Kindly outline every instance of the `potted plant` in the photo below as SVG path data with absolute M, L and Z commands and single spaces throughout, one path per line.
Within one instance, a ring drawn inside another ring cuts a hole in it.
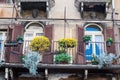
M 111 45 L 113 42 L 113 38 L 109 37 L 108 37 L 106 41 L 107 46 L 111 46 Z
M 47 37 L 43 36 L 36 36 L 30 43 L 30 48 L 32 51 L 36 51 L 37 52 L 42 53 L 49 50 L 50 48 L 50 41 Z
M 70 55 L 66 53 L 62 52 L 64 53 L 60 53 L 55 56 L 55 63 L 60 64 L 65 64 L 70 63 L 71 59 L 72 59 Z
M 16 39 L 16 40 L 19 44 L 23 43 L 23 36 L 18 36 Z
M 76 46 L 77 44 L 77 40 L 73 38 L 63 38 L 59 40 L 58 43 L 60 47 L 67 48 L 72 48 Z
M 33 75 L 37 75 L 38 72 L 37 71 L 38 67 L 37 66 L 39 62 L 40 58 L 40 54 L 38 52 L 30 51 L 22 57 L 21 55 L 21 59 L 22 59 L 24 63 L 24 68 L 25 66 L 28 70 L 29 68 L 29 73 Z
M 83 38 L 83 41 L 86 43 L 84 44 L 88 44 L 91 39 L 90 35 L 85 35 Z
M 98 59 L 98 57 L 94 54 L 93 53 L 91 62 L 94 66 L 95 65 L 99 64 Z

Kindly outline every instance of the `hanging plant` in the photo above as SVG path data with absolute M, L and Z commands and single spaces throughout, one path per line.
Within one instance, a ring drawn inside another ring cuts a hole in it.
M 111 45 L 113 42 L 113 38 L 109 37 L 108 37 L 106 41 L 107 46 L 111 46 Z
M 43 36 L 36 36 L 30 43 L 30 49 L 33 51 L 37 51 L 41 53 L 43 53 L 45 51 L 49 50 L 50 46 L 50 41 L 47 37 Z
M 77 44 L 77 40 L 73 38 L 63 38 L 59 40 L 58 43 L 60 47 L 67 48 L 72 48 L 76 46 Z
M 33 75 L 36 75 L 38 73 L 37 70 L 37 66 L 40 60 L 40 54 L 37 52 L 30 51 L 26 54 L 25 54 L 24 58 L 21 59 L 24 61 L 24 66 L 29 69 L 29 73 Z
M 91 39 L 90 35 L 85 35 L 83 38 L 83 41 L 86 43 L 84 44 L 88 44 Z

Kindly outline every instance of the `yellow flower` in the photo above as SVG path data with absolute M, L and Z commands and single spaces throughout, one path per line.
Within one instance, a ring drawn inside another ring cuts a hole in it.
M 63 38 L 59 40 L 58 43 L 60 47 L 63 47 L 72 48 L 77 45 L 77 40 L 73 38 Z
M 45 52 L 43 51 L 49 50 L 50 46 L 50 41 L 47 37 L 43 36 L 36 36 L 30 43 L 30 49 L 34 51 Z

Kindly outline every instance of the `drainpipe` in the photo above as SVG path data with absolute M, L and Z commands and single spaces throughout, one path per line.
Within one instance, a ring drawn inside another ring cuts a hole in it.
M 114 30 L 115 42 L 118 42 L 119 41 L 118 36 L 118 29 L 116 25 L 115 18 L 115 5 L 114 1 L 116 0 L 112 0 L 112 16 L 113 26 Z M 115 44 L 116 48 L 116 52 L 118 55 L 119 45 L 118 43 L 117 43 Z
M 9 80 L 9 76 L 8 78 L 9 74 L 9 69 L 7 68 L 5 68 L 5 80 Z
M 52 39 L 51 51 L 53 54 L 54 50 L 54 41 Z
M 65 5 L 64 12 L 64 38 L 66 38 L 66 7 Z

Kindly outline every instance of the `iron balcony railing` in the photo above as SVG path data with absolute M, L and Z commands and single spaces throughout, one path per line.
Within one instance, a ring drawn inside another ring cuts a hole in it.
M 100 55 L 104 52 L 107 52 L 107 48 L 110 48 L 110 46 L 108 46 L 107 47 L 106 42 L 88 42 L 90 43 L 86 45 L 84 42 L 80 42 L 79 44 L 78 42 L 78 45 L 72 48 L 67 48 L 65 49 L 68 55 L 69 54 L 72 58 L 72 59 L 70 63 L 78 63 L 78 60 L 79 56 L 85 60 L 85 62 L 89 62 L 91 60 L 92 56 L 92 54 Z M 51 47 L 51 51 L 54 56 L 53 59 L 55 57 L 56 53 L 56 52 L 60 51 L 60 48 L 58 44 L 58 41 L 52 41 Z M 22 53 L 24 54 L 27 54 L 30 49 L 29 46 L 30 44 L 30 40 L 25 40 L 23 44 L 23 48 L 22 51 L 23 49 Z M 0 41 L 0 52 L 3 54 L 0 54 L 0 59 L 1 57 L 3 60 L 4 56 L 5 52 L 4 54 L 6 47 L 4 47 L 5 41 Z M 114 54 L 118 54 L 120 51 L 120 42 L 113 42 L 115 43 L 111 44 L 115 46 L 116 53 Z M 81 49 L 85 49 L 83 50 L 82 51 L 84 51 L 85 52 L 81 52 L 81 51 Z M 79 45 L 84 45 L 82 46 L 77 46 Z M 54 61 L 53 62 L 54 64 Z

